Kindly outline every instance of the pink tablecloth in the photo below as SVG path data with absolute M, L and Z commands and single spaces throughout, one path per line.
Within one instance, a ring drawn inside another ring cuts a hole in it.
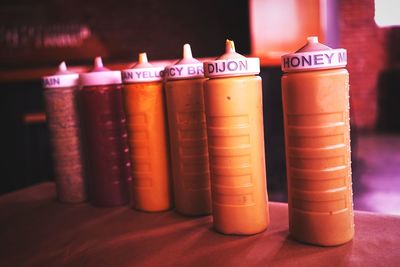
M 212 228 L 211 217 L 187 218 L 172 211 L 160 213 L 145 213 L 132 210 L 126 206 L 117 208 L 97 208 L 87 204 L 66 205 L 57 202 L 55 198 L 55 187 L 53 183 L 45 183 L 0 197 L 0 266 L 141 266 L 203 266 L 207 267 L 218 266 L 308 266 L 364 266 L 400 266 L 400 217 L 362 212 L 355 212 L 356 234 L 354 241 L 341 246 L 326 248 L 302 244 L 292 240 L 288 236 L 287 204 L 270 203 L 271 226 L 263 233 L 252 236 L 229 236 L 216 233 Z

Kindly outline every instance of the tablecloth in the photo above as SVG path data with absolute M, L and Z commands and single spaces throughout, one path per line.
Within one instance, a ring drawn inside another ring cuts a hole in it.
M 265 232 L 250 236 L 234 236 L 219 234 L 212 229 L 212 216 L 198 217 L 185 217 L 173 211 L 150 213 L 136 211 L 126 206 L 114 208 L 97 208 L 88 203 L 78 204 L 64 204 L 57 202 L 54 183 L 48 182 L 5 195 L 0 197 L 0 266 L 138 266 L 142 267 L 155 266 L 203 266 L 207 267 L 220 266 L 325 266 L 386 266 L 400 266 L 400 216 L 387 215 L 356 211 L 355 216 L 356 235 L 353 241 L 337 247 L 320 247 L 300 243 L 291 239 L 288 233 L 287 203 L 269 202 L 271 224 Z

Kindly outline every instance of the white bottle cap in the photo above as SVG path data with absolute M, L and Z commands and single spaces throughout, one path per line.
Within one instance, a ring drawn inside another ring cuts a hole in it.
M 307 38 L 307 44 L 294 53 L 290 54 L 283 55 L 281 59 L 281 67 L 284 72 L 294 72 L 316 70 L 327 69 L 340 68 L 344 68 L 347 64 L 347 53 L 346 49 L 333 49 L 329 47 L 318 42 L 318 37 L 312 36 Z
M 189 79 L 204 78 L 203 63 L 193 58 L 191 48 L 189 44 L 185 44 L 183 47 L 183 58 L 173 65 L 165 67 L 165 74 L 166 80 Z
M 65 61 L 64 61 L 59 64 L 58 70 L 55 74 L 50 76 L 46 76 L 42 78 L 42 84 L 44 88 L 53 88 L 72 87 L 77 86 L 79 82 L 79 74 L 68 71 L 67 68 Z
M 209 61 L 204 62 L 204 72 L 206 77 L 211 78 L 224 77 L 241 76 L 252 75 L 256 75 L 260 73 L 260 62 L 259 58 L 247 58 L 235 52 L 234 42 L 230 40 L 226 40 L 226 52 L 221 56 L 215 60 Z
M 91 86 L 104 85 L 121 84 L 121 72 L 119 71 L 113 71 L 103 66 L 102 60 L 101 57 L 96 57 L 94 61 L 94 67 L 91 72 L 85 73 L 80 74 L 79 79 L 80 77 L 80 82 L 81 86 Z
M 156 67 L 149 63 L 147 57 L 147 53 L 140 53 L 137 64 L 136 64 L 129 69 L 122 70 L 122 79 L 124 83 L 136 83 L 147 82 L 162 81 L 164 76 L 164 67 Z

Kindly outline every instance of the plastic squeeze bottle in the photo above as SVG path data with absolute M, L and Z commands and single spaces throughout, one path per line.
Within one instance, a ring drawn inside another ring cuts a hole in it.
M 319 43 L 317 37 L 307 37 L 307 44 L 295 53 L 282 56 L 282 69 L 285 73 L 282 78 L 282 85 L 284 120 L 288 190 L 289 218 L 289 230 L 291 235 L 299 241 L 326 246 L 330 246 L 342 244 L 352 239 L 354 234 L 352 193 L 350 144 L 349 109 L 349 75 L 345 67 L 347 62 L 345 49 L 334 49 Z
M 211 201 L 210 178 L 209 163 L 207 143 L 207 133 L 204 106 L 203 84 L 206 79 L 204 78 L 203 63 L 193 58 L 189 43 L 183 46 L 183 58 L 174 65 L 170 66 L 165 69 L 166 75 L 166 81 L 165 85 L 168 115 L 171 152 L 171 157 L 174 191 L 174 201 L 176 211 L 185 215 L 206 215 L 211 213 Z
M 211 78 L 205 82 L 204 96 L 208 138 L 208 145 L 210 161 L 213 219 L 214 228 L 221 233 L 230 234 L 241 234 L 246 235 L 258 233 L 265 230 L 269 224 L 269 213 L 267 205 L 265 156 L 264 147 L 262 101 L 262 89 L 261 78 L 257 75 L 260 71 L 259 58 L 247 58 L 235 52 L 234 41 L 226 40 L 226 53 L 213 61 L 204 62 L 205 77 Z
M 59 66 L 58 70 L 54 75 L 48 76 L 42 78 L 47 119 L 50 137 L 55 174 L 55 179 L 58 198 L 60 202 L 69 203 L 77 203 L 84 202 L 87 198 L 81 143 L 81 132 L 77 106 L 77 98 L 79 79 L 79 74 L 68 71 L 64 61 Z
M 133 207 L 139 210 L 151 212 L 169 210 L 172 206 L 172 197 L 169 158 L 168 135 L 164 90 L 163 85 L 164 67 L 156 67 L 149 63 L 147 57 L 146 53 L 140 53 L 138 63 L 131 68 L 122 71 L 122 76 L 124 84 L 124 101 L 127 120 L 129 139 L 129 143 L 131 150 L 130 157 L 132 162 L 133 182 L 131 203 Z
M 91 72 L 80 74 L 80 82 L 82 87 L 80 93 L 80 105 L 81 115 L 84 126 L 84 135 L 88 181 L 89 179 L 90 200 L 94 205 L 103 206 L 115 206 L 125 204 L 128 200 L 128 185 L 131 179 L 128 152 L 127 137 L 125 121 L 125 116 L 123 110 L 121 76 L 120 71 L 112 71 L 104 67 L 101 58 L 97 57 L 94 62 L 94 67 Z

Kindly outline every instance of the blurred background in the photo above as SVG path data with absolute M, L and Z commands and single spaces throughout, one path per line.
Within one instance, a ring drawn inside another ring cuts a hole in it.
M 113 69 L 127 68 L 140 52 L 147 52 L 150 60 L 172 60 L 180 57 L 182 44 L 190 43 L 195 57 L 214 57 L 223 53 L 225 38 L 235 40 L 237 51 L 242 54 L 260 57 L 262 65 L 264 117 L 269 195 L 272 201 L 286 201 L 286 185 L 280 77 L 280 55 L 293 52 L 303 45 L 307 36 L 316 35 L 321 41 L 334 48 L 342 47 L 348 50 L 348 69 L 350 73 L 351 129 L 354 202 L 355 209 L 400 215 L 400 1 L 394 0 L 238 0 L 234 1 L 204 0 L 200 1 L 184 0 L 168 1 L 146 0 L 92 1 L 68 0 L 2 0 L 0 4 L 0 119 L 2 125 L 0 133 L 0 195 L 54 178 L 40 77 L 53 73 L 60 62 L 66 60 L 71 69 L 77 71 L 88 70 L 94 56 L 102 56 L 105 63 Z

